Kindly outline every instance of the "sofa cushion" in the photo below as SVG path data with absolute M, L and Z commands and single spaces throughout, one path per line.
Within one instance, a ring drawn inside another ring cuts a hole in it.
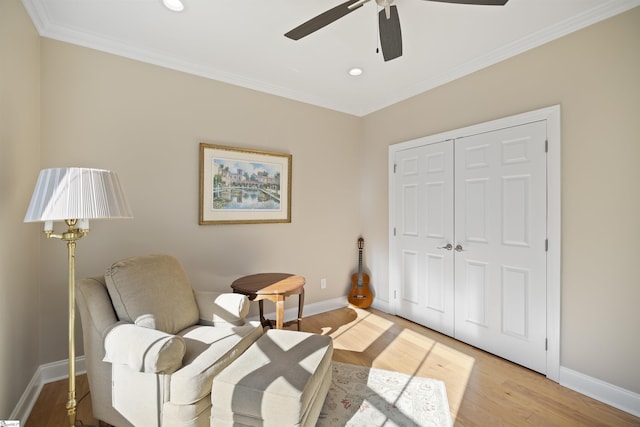
M 165 332 L 169 334 L 174 334 L 198 322 L 199 314 L 194 295 L 186 273 L 179 261 L 173 257 L 166 255 L 150 255 L 127 259 L 114 263 L 105 273 L 105 279 L 110 296 L 117 314 L 120 320 L 134 323 L 141 326 Z
M 171 375 L 170 400 L 172 404 L 190 404 L 197 401 L 210 394 L 213 378 L 217 375 L 239 356 L 262 335 L 263 330 L 259 322 L 247 322 L 244 326 L 224 325 L 210 326 L 196 325 L 177 334 L 183 338 L 187 348 L 183 361 L 183 367 Z
M 242 425 L 273 426 L 292 426 L 304 424 L 312 402 L 318 398 L 324 400 L 327 391 L 326 380 L 331 374 L 331 362 L 333 351 L 332 340 L 330 336 L 286 330 L 269 330 L 249 349 L 214 379 L 211 392 L 212 406 L 212 425 L 235 425 L 234 421 L 242 420 Z M 321 389 L 325 395 L 317 395 Z

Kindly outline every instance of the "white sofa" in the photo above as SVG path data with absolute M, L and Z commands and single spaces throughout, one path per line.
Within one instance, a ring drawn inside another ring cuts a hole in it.
M 102 422 L 119 427 L 154 427 L 209 426 L 211 415 L 211 391 L 213 378 L 253 344 L 264 332 L 259 322 L 245 322 L 250 303 L 245 296 L 239 294 L 193 291 L 182 265 L 174 258 L 166 255 L 151 255 L 119 261 L 109 268 L 103 277 L 88 278 L 77 282 L 76 301 L 81 316 L 87 372 L 91 395 L 93 415 Z

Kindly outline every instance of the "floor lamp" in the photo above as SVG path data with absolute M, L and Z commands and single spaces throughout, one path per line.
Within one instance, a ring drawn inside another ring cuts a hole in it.
M 24 222 L 44 222 L 44 232 L 47 238 L 56 238 L 67 242 L 68 254 L 68 321 L 69 383 L 68 400 L 66 406 L 69 426 L 75 426 L 76 412 L 75 385 L 75 242 L 89 233 L 89 219 L 100 219 L 132 218 L 131 211 L 116 174 L 106 170 L 83 168 L 57 168 L 53 169 L 45 169 L 40 172 Z M 61 234 L 53 234 L 53 225 L 54 221 L 64 221 L 68 229 Z

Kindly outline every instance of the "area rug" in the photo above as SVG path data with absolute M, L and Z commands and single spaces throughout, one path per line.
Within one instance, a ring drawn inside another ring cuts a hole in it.
M 390 426 L 451 427 L 452 423 L 444 382 L 437 380 L 412 376 L 400 373 L 336 362 L 332 362 L 332 383 L 317 423 L 318 427 L 358 426 L 365 427 Z

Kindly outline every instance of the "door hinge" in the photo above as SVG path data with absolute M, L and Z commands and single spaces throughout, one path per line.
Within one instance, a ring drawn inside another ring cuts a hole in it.
M 396 235 L 396 229 L 394 226 L 393 231 L 394 238 Z
M 396 293 L 396 289 L 395 291 L 394 289 L 393 294 L 394 299 L 397 299 Z
M 545 153 L 548 153 L 548 140 L 549 139 L 545 140 Z
M 394 163 L 393 171 L 394 175 L 397 171 L 397 164 Z
M 549 339 L 545 338 L 545 351 L 548 351 L 548 340 Z
M 545 239 L 545 252 L 548 252 L 548 248 L 549 244 L 548 239 Z

